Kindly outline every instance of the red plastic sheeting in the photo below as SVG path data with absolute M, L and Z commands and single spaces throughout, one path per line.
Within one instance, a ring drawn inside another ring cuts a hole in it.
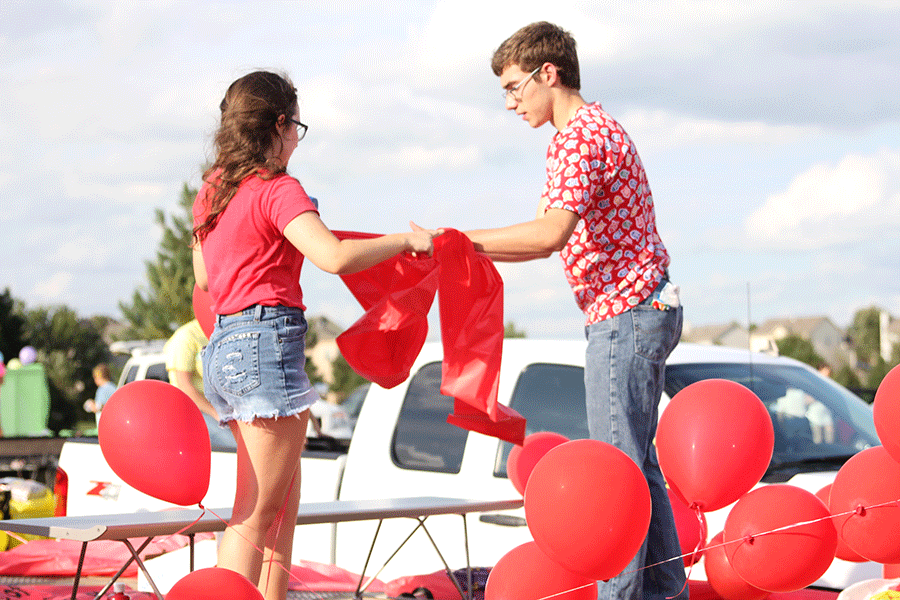
M 291 573 L 292 577 L 289 580 L 289 589 L 293 590 L 313 592 L 355 592 L 360 580 L 360 576 L 334 565 L 318 563 L 310 561 L 301 560 L 296 564 L 292 565 Z M 378 593 L 384 591 L 384 583 L 376 579 L 366 587 L 366 592 Z M 364 582 L 368 581 L 367 577 Z
M 71 600 L 71 586 L 38 585 L 24 585 L 18 586 L 0 585 L 0 600 Z M 77 600 L 94 600 L 98 597 L 96 595 L 104 586 L 80 586 L 77 596 Z M 156 596 L 151 593 L 139 592 L 126 589 L 125 593 L 132 600 L 156 600 Z M 110 591 L 102 598 L 112 598 L 114 592 Z
M 838 597 L 838 593 L 828 591 L 808 589 L 803 589 L 792 592 L 778 593 L 772 593 L 767 600 L 833 600 Z M 689 581 L 690 600 L 722 600 L 718 594 L 717 595 L 708 582 L 702 581 Z
M 428 590 L 434 600 L 460 600 L 459 592 L 445 571 L 441 570 L 430 574 L 400 577 L 385 584 L 384 591 L 389 598 L 399 598 L 403 594 L 413 594 L 420 590 Z M 476 599 L 484 596 L 483 591 L 477 591 L 473 595 Z
M 21 576 L 75 577 L 83 542 L 71 540 L 50 540 L 33 540 L 4 552 L 0 552 L 0 575 Z M 110 576 L 116 573 L 132 555 L 123 542 L 110 540 L 99 540 L 88 543 L 82 572 L 82 576 Z M 189 538 L 180 535 L 159 538 L 150 543 L 141 553 L 141 559 L 145 559 L 186 546 Z M 136 577 L 138 569 L 137 564 L 133 562 L 124 573 L 124 577 Z M 132 544 L 136 550 L 145 538 L 131 539 Z M 205 539 L 213 534 L 199 534 L 196 539 Z
M 74 577 L 83 543 L 70 540 L 33 540 L 5 552 L 0 552 L 0 575 L 30 577 Z M 336 566 L 301 560 L 292 566 L 289 588 L 293 590 L 320 592 L 355 592 L 360 576 Z M 131 556 L 125 544 L 118 541 L 100 540 L 88 543 L 82 576 L 113 576 Z M 43 598 L 70 597 L 71 586 L 26 585 L 22 586 L 0 586 L 0 600 L 8 598 Z M 160 538 L 151 542 L 141 554 L 142 560 L 186 546 L 188 538 L 180 535 Z M 382 592 L 385 583 L 376 579 L 366 589 L 371 592 Z M 136 577 L 138 568 L 134 561 L 125 572 L 123 577 Z M 93 591 L 92 595 L 85 593 L 84 597 L 93 599 L 101 587 L 83 587 L 84 592 Z M 132 539 L 131 543 L 136 549 L 144 539 Z M 213 534 L 197 534 L 197 539 L 213 538 Z M 137 600 L 152 596 L 134 595 L 131 600 Z M 82 587 L 77 598 L 82 598 Z
M 340 350 L 350 365 L 361 375 L 385 388 L 395 387 L 405 380 L 427 337 L 427 316 L 436 293 L 439 297 L 442 341 L 444 353 L 441 393 L 454 398 L 454 411 L 447 419 L 452 424 L 521 445 L 525 431 L 525 419 L 515 411 L 497 402 L 497 397 L 504 328 L 503 315 L 503 282 L 490 259 L 475 251 L 471 241 L 461 232 L 450 229 L 436 239 L 433 257 L 415 257 L 404 253 L 361 272 L 341 277 L 366 313 L 337 339 Z M 340 239 L 357 239 L 379 237 L 375 234 L 335 231 Z

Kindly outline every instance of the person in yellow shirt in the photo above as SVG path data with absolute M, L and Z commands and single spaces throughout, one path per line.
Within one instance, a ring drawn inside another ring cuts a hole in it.
M 163 350 L 170 382 L 189 396 L 203 413 L 218 421 L 218 414 L 205 396 L 203 390 L 203 382 L 201 352 L 209 341 L 197 320 L 193 319 L 177 329 L 165 344 Z

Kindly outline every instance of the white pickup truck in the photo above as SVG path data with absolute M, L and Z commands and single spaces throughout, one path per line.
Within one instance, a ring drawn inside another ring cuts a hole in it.
M 480 499 L 510 499 L 518 494 L 505 474 L 510 444 L 446 424 L 453 400 L 440 394 L 442 352 L 440 344 L 430 343 L 424 347 L 407 380 L 393 389 L 369 387 L 348 449 L 326 445 L 312 438 L 303 457 L 302 499 L 308 502 L 405 496 L 444 496 Z M 775 430 L 774 457 L 761 483 L 788 482 L 814 493 L 832 481 L 839 467 L 853 454 L 878 442 L 870 406 L 814 370 L 794 360 L 721 347 L 679 344 L 667 363 L 664 403 L 682 388 L 698 380 L 716 378 L 734 380 L 753 390 L 770 410 Z M 524 340 L 505 341 L 499 390 L 500 401 L 513 407 L 529 420 L 527 433 L 552 430 L 573 439 L 587 437 L 583 377 L 585 341 Z M 128 487 L 107 467 L 95 438 L 66 441 L 59 464 L 68 475 L 68 515 L 89 515 L 163 509 L 168 505 Z M 337 565 L 358 573 L 363 568 L 376 523 L 361 522 L 336 525 L 308 525 L 297 528 L 294 557 Z M 505 513 L 483 514 L 469 518 L 468 536 L 472 566 L 491 566 L 510 549 L 531 539 L 522 509 Z M 441 562 L 425 537 L 416 534 L 379 575 L 384 582 L 398 576 L 429 573 L 441 568 Z M 211 484 L 203 505 L 214 508 L 232 505 L 234 490 L 235 456 L 233 450 L 214 445 Z M 823 403 L 833 422 L 832 436 L 815 436 L 809 420 L 801 414 L 775 416 L 784 398 L 799 391 Z M 429 517 L 428 531 L 438 540 L 452 569 L 466 565 L 459 516 Z M 882 576 L 880 564 L 836 561 L 816 585 L 840 590 L 856 581 Z M 407 519 L 392 519 L 383 523 L 369 568 L 380 567 L 413 527 Z M 730 507 L 706 515 L 710 538 L 722 528 Z M 703 577 L 702 560 L 691 573 L 692 578 Z

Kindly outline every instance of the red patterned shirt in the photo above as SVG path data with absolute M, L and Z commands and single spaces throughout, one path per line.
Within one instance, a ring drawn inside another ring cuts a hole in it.
M 568 281 L 589 325 L 626 312 L 647 298 L 664 275 L 670 260 L 656 229 L 653 200 L 642 163 L 630 138 L 623 128 L 604 111 L 598 103 L 582 105 L 565 128 L 554 136 L 547 153 L 547 180 L 543 193 L 548 208 L 559 208 L 572 211 L 581 217 L 567 244 L 560 253 Z

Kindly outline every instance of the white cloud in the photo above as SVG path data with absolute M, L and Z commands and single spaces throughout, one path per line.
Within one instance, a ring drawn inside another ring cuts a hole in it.
M 42 281 L 35 285 L 31 291 L 38 298 L 45 302 L 53 303 L 59 301 L 64 300 L 64 295 L 70 288 L 75 278 L 73 273 L 65 271 L 60 271 L 55 273 L 48 279 Z
M 750 240 L 758 246 L 787 250 L 824 248 L 858 241 L 881 234 L 894 235 L 900 223 L 900 151 L 883 150 L 871 155 L 849 155 L 835 165 L 819 164 L 798 175 L 785 191 L 770 196 L 762 207 L 746 219 L 746 232 Z
M 486 2 L 479 0 L 445 0 L 437 3 L 422 33 L 422 42 L 418 49 L 418 60 L 425 68 L 446 74 L 451 81 L 454 76 L 464 76 L 466 71 L 490 73 L 490 60 L 494 50 L 519 28 L 533 22 L 544 20 L 551 21 L 572 32 L 579 44 L 580 59 L 611 60 L 624 44 L 629 30 L 617 22 L 615 7 L 598 8 L 596 3 L 588 0 L 560 3 L 549 3 L 539 0 Z
M 480 148 L 476 146 L 471 146 L 455 148 L 449 147 L 427 147 L 418 145 L 400 147 L 373 156 L 367 167 L 377 171 L 386 170 L 394 172 L 405 172 L 440 169 L 450 169 L 455 170 L 476 165 L 481 156 Z
M 659 151 L 688 146 L 704 146 L 730 144 L 758 144 L 775 145 L 791 143 L 807 138 L 814 137 L 822 133 L 822 129 L 817 126 L 782 125 L 766 123 L 761 121 L 727 121 L 723 119 L 702 118 L 678 114 L 662 110 L 632 109 L 624 112 L 621 116 L 621 122 L 625 124 L 630 135 L 636 140 L 642 151 L 647 150 Z

